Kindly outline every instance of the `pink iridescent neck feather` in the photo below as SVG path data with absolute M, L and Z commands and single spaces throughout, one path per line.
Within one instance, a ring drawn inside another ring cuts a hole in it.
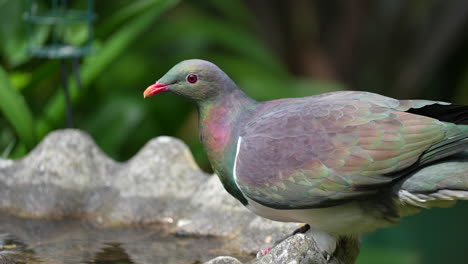
M 206 149 L 208 157 L 215 171 L 221 172 L 227 172 L 231 166 L 230 157 L 224 157 L 225 153 L 234 153 L 229 149 L 234 148 L 238 135 L 233 134 L 233 129 L 239 121 L 245 119 L 251 112 L 257 105 L 257 102 L 247 96 L 241 90 L 237 90 L 216 100 L 199 105 L 199 127 L 200 137 Z

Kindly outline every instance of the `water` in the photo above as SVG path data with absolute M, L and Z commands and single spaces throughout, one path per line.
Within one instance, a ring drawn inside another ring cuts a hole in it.
M 202 263 L 220 255 L 230 255 L 243 261 L 253 260 L 253 256 L 244 252 L 238 252 L 234 249 L 229 249 L 229 242 L 215 237 L 190 237 L 174 235 L 171 231 L 171 226 L 160 225 L 145 227 L 132 227 L 102 228 L 75 220 L 31 220 L 2 215 L 0 219 L 0 264 L 12 263 L 35 264 L 41 263 L 54 264 L 144 264 L 148 263 L 191 264 Z

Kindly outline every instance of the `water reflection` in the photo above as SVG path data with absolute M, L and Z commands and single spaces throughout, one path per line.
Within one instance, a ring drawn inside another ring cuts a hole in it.
M 93 261 L 91 262 L 86 262 L 89 264 L 113 264 L 117 263 L 122 264 L 134 264 L 134 262 L 130 260 L 130 257 L 121 246 L 121 244 L 119 243 L 109 243 L 103 247 L 96 255 Z
M 0 264 L 12 264 L 35 263 L 42 263 L 38 259 L 34 251 L 28 248 L 25 243 L 24 243 L 16 237 L 11 234 L 7 233 L 0 233 Z
M 242 260 L 251 260 L 252 256 L 241 255 L 235 252 L 229 252 L 224 241 L 218 238 L 176 237 L 170 234 L 168 226 L 112 228 L 98 228 L 92 225 L 78 221 L 38 220 L 22 219 L 0 214 L 0 264 L 37 264 L 41 263 L 54 264 L 143 264 L 164 263 L 174 264 L 185 263 L 201 263 L 220 255 L 232 255 Z

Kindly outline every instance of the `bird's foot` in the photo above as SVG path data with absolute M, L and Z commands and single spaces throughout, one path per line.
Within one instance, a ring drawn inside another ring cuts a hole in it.
M 273 247 L 279 244 L 288 238 L 288 237 L 293 236 L 300 233 L 303 234 L 304 234 L 310 229 L 310 225 L 309 224 L 305 224 L 293 231 L 291 235 L 287 235 L 287 236 L 280 239 L 274 242 Z M 271 251 L 271 248 L 266 248 L 257 252 L 256 257 L 258 259 L 259 259 L 264 256 L 269 252 Z
M 299 233 L 304 234 L 309 230 L 310 230 L 310 225 L 308 224 L 304 224 L 304 225 L 294 231 L 293 231 L 292 235 L 295 235 Z
M 305 224 L 300 227 L 296 229 L 289 235 L 289 234 L 284 237 L 281 238 L 275 241 L 273 244 L 275 246 L 279 244 L 288 238 L 297 234 L 304 234 L 311 229 L 309 224 Z
M 256 258 L 259 259 L 264 256 L 269 252 L 272 250 L 270 248 L 266 248 L 264 249 L 263 249 L 258 252 L 257 251 Z

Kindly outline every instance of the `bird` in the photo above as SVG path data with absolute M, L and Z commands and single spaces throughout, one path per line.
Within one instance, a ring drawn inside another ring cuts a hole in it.
M 317 244 L 324 254 L 331 256 L 336 249 L 336 244 L 340 236 L 359 236 L 363 233 L 394 225 L 403 217 L 434 206 L 448 206 L 459 200 L 468 200 L 468 158 L 459 164 L 462 175 L 451 176 L 450 172 L 424 177 L 414 178 L 418 171 L 463 155 L 468 155 L 468 106 L 452 104 L 446 102 L 425 100 L 399 100 L 374 93 L 361 91 L 340 91 L 300 98 L 287 98 L 261 102 L 253 99 L 240 89 L 231 78 L 212 62 L 198 59 L 190 59 L 178 63 L 156 82 L 144 90 L 145 98 L 165 91 L 182 97 L 194 103 L 199 113 L 199 135 L 213 170 L 218 176 L 226 191 L 255 214 L 275 221 L 307 223 L 318 237 Z M 409 180 L 421 187 L 417 190 L 405 188 L 404 182 Z

